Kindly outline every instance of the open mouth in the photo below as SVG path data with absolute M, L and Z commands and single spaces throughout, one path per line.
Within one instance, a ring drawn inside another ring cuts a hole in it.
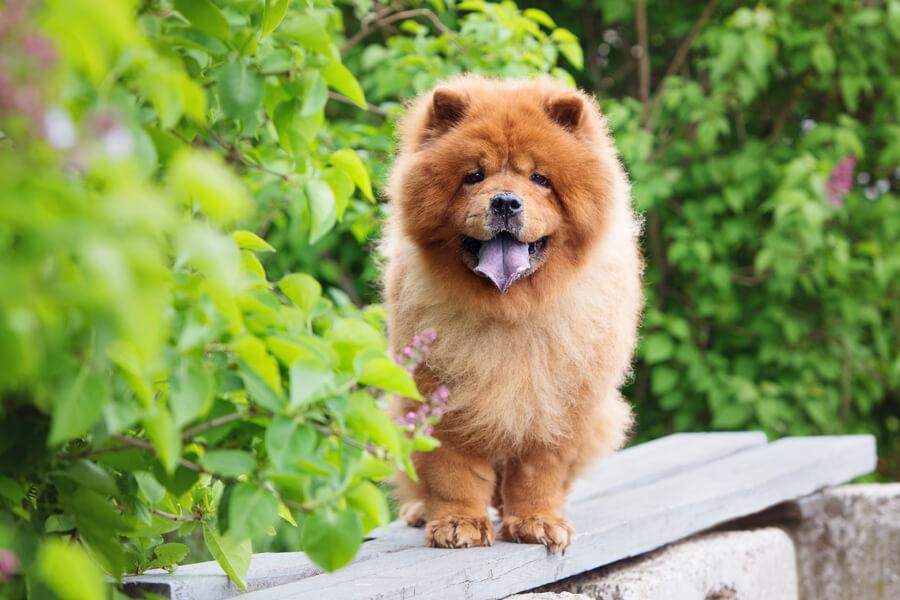
M 491 239 L 482 241 L 468 236 L 463 239 L 462 248 L 466 255 L 466 262 L 475 273 L 492 281 L 502 294 L 506 294 L 510 286 L 519 279 L 531 273 L 539 265 L 547 246 L 547 236 L 533 242 L 522 242 L 508 232 L 501 232 Z

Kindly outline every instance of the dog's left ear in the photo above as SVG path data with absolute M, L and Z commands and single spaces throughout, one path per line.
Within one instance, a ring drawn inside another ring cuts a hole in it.
M 445 87 L 437 87 L 432 94 L 431 109 L 429 119 L 428 128 L 433 134 L 438 135 L 442 134 L 462 120 L 468 107 L 468 102 L 465 96 L 455 90 Z
M 579 94 L 572 92 L 549 100 L 545 106 L 545 111 L 552 120 L 565 129 L 573 132 L 577 130 L 582 123 L 586 109 L 583 98 Z

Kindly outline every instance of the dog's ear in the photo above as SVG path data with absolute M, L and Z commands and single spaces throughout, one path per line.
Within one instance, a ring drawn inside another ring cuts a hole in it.
M 462 120 L 468 107 L 468 102 L 465 96 L 447 87 L 437 87 L 432 94 L 432 103 L 428 124 L 428 128 L 434 136 L 442 134 Z
M 576 93 L 570 92 L 552 99 L 547 102 L 545 106 L 545 111 L 552 120 L 563 128 L 574 132 L 579 128 L 583 120 L 586 108 L 582 96 Z

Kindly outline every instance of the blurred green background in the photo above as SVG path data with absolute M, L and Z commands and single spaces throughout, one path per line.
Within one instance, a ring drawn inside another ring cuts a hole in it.
M 378 2 L 364 0 L 5 0 L 0 9 L 0 541 L 0 597 L 16 597 L 28 585 L 37 597 L 98 597 L 99 575 L 74 582 L 46 566 L 65 559 L 112 575 L 202 559 L 201 528 L 214 558 L 239 582 L 251 550 L 302 548 L 329 570 L 353 558 L 363 532 L 387 519 L 387 505 L 372 481 L 407 463 L 412 444 L 429 445 L 427 436 L 406 437 L 374 409 L 410 383 L 386 358 L 375 245 L 386 210 L 381 193 L 394 148 L 394 126 L 406 100 L 460 71 L 515 78 L 545 73 L 594 93 L 612 128 L 644 226 L 647 305 L 633 377 L 626 391 L 638 414 L 635 442 L 679 431 L 762 429 L 772 436 L 866 432 L 879 438 L 878 480 L 900 477 L 900 0 L 747 3 L 730 1 Z M 229 516 L 253 513 L 256 520 L 234 526 Z M 52 539 L 78 540 L 86 555 Z M 330 535 L 341 543 L 325 550 Z

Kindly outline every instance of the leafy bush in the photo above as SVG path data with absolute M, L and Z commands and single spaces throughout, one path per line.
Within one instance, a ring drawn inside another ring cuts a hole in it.
M 569 3 L 552 14 L 584 39 L 587 67 L 579 83 L 597 90 L 633 180 L 636 203 L 645 216 L 648 300 L 638 367 L 630 394 L 639 412 L 641 439 L 683 430 L 763 428 L 771 435 L 866 432 L 879 434 L 883 473 L 897 477 L 900 386 L 900 207 L 896 190 L 900 182 L 900 79 L 896 59 L 900 33 L 900 2 L 865 3 L 851 0 L 806 4 L 783 2 L 766 4 L 710 1 L 649 6 L 644 2 Z
M 361 310 L 331 298 L 309 274 L 287 273 L 271 284 L 258 257 L 276 250 L 246 227 L 287 213 L 292 234 L 314 242 L 329 232 L 351 203 L 374 200 L 367 168 L 351 148 L 334 143 L 324 111 L 330 88 L 364 107 L 362 88 L 342 63 L 333 39 L 341 15 L 331 7 L 301 8 L 286 2 L 146 2 L 137 16 L 129 1 L 50 0 L 37 6 L 7 2 L 0 13 L 0 144 L 0 361 L 0 548 L 12 549 L 19 573 L 2 594 L 17 597 L 27 585 L 33 596 L 102 598 L 100 570 L 114 577 L 155 567 L 171 568 L 188 557 L 190 539 L 201 532 L 207 549 L 242 588 L 253 545 L 281 520 L 303 528 L 299 543 L 314 561 L 331 571 L 352 559 L 364 532 L 389 520 L 388 507 L 376 482 L 398 468 L 411 471 L 410 450 L 431 448 L 436 442 L 422 432 L 410 438 L 380 410 L 383 391 L 418 396 L 407 370 L 388 359 L 377 306 Z

